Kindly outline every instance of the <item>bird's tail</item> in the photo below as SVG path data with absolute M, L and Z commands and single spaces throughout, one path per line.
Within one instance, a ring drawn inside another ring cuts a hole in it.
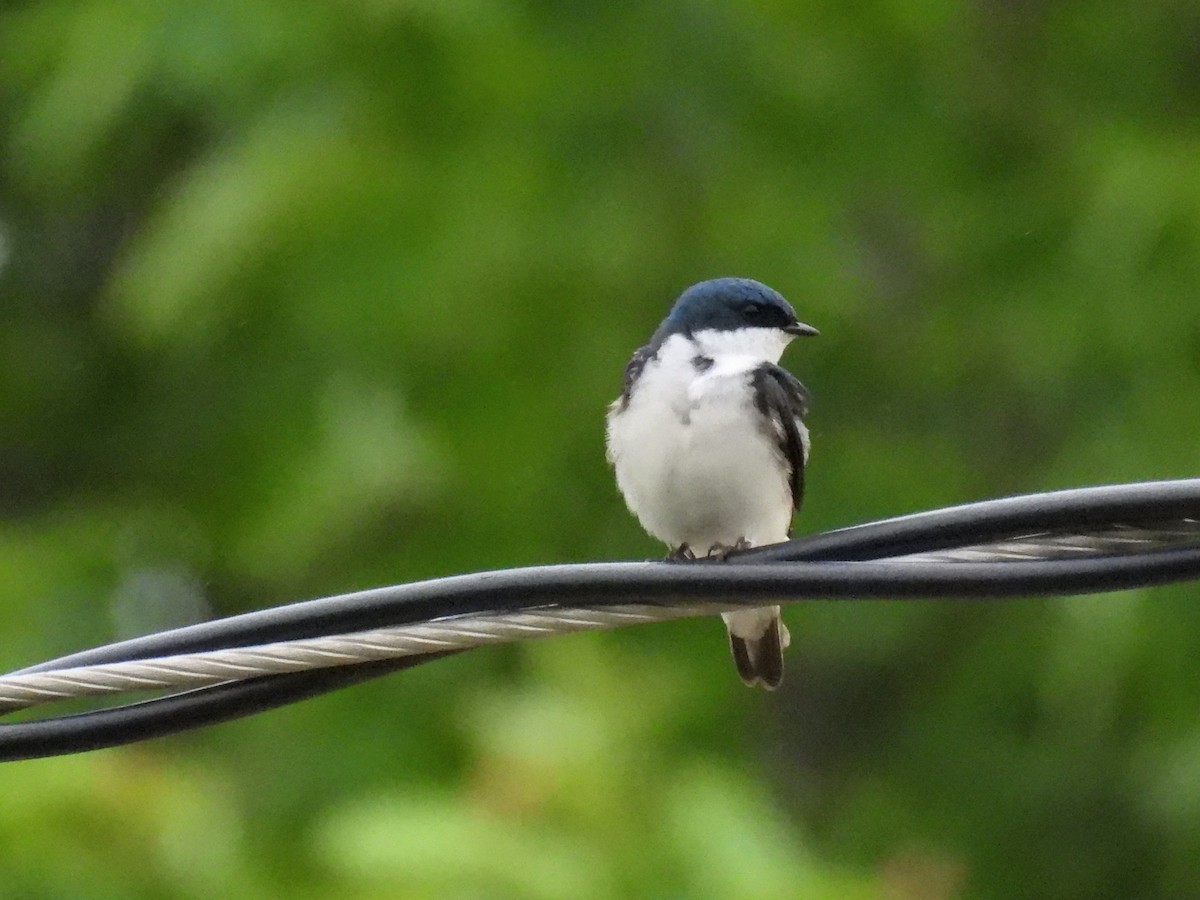
M 760 685 L 769 690 L 777 688 L 782 683 L 784 665 L 783 650 L 790 644 L 790 635 L 780 616 L 780 608 L 776 606 L 741 610 L 723 615 L 729 634 L 731 650 L 739 675 L 747 686 Z

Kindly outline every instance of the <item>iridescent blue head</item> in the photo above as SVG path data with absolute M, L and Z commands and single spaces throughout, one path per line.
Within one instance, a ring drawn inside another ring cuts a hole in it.
M 678 299 L 660 329 L 661 334 L 683 333 L 689 335 L 704 331 L 734 331 L 751 328 L 777 329 L 791 336 L 810 336 L 818 334 L 817 329 L 798 321 L 795 311 L 779 293 L 762 283 L 747 278 L 720 278 L 699 283 L 687 289 Z

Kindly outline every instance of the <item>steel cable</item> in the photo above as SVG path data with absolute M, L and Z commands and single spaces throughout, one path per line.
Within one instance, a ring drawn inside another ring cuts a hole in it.
M 610 563 L 549 566 L 457 576 L 289 605 L 113 644 L 33 666 L 0 679 L 0 710 L 91 692 L 216 685 L 114 708 L 45 720 L 0 725 L 0 761 L 114 745 L 244 715 L 483 644 L 568 631 L 703 614 L 738 606 L 809 599 L 992 598 L 1115 590 L 1200 577 L 1200 479 L 1089 488 L 982 502 L 857 526 L 741 553 L 722 564 Z

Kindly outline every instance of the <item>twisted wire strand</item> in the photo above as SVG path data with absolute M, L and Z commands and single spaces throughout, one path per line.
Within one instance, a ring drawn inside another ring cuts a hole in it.
M 973 502 L 851 526 L 737 553 L 724 565 L 673 565 L 621 562 L 569 564 L 481 572 L 378 588 L 273 607 L 117 642 L 38 663 L 12 674 L 21 676 L 242 649 L 344 637 L 355 633 L 408 626 L 434 626 L 453 618 L 525 614 L 569 615 L 641 604 L 656 620 L 737 607 L 816 599 L 828 601 L 943 599 L 973 601 L 1104 592 L 1200 580 L 1200 478 L 1086 487 Z M 333 662 L 337 664 L 242 678 L 120 702 L 93 710 L 0 724 L 0 762 L 54 756 L 122 745 L 241 718 L 435 661 L 478 645 L 468 640 L 462 646 L 361 662 L 338 663 L 336 656 L 311 655 L 304 663 Z
M 800 598 L 842 599 L 1030 596 L 1134 588 L 1200 577 L 1200 542 L 1138 552 L 1028 560 L 1028 566 L 1011 566 L 1010 560 L 956 566 L 910 558 L 905 566 L 891 563 L 900 556 L 1013 541 L 1019 535 L 1097 535 L 1123 523 L 1154 530 L 1200 516 L 1200 478 L 1086 487 L 973 502 L 855 525 L 730 555 L 731 566 L 673 566 L 650 563 L 611 562 L 539 566 L 459 575 L 286 604 L 133 638 L 27 666 L 14 675 L 218 650 L 426 622 L 450 615 L 545 607 L 606 606 L 639 603 L 666 605 L 713 602 L 762 604 Z M 157 728 L 185 707 L 192 718 L 232 709 L 243 692 L 226 685 L 207 689 L 207 698 L 169 704 L 156 700 L 156 712 L 138 712 Z M 307 690 L 335 690 L 344 679 L 337 668 L 273 677 L 279 688 L 253 687 L 259 707 Z M 130 717 L 106 716 L 101 726 L 99 713 L 64 724 L 55 737 L 124 729 Z M 0 724 L 0 752 L 35 731 L 25 722 L 20 727 Z M 354 667 L 407 668 L 439 657 L 428 655 Z M 782 562 L 805 563 L 801 566 L 763 565 Z
M 18 673 L 0 677 L 0 714 L 67 699 L 143 691 L 192 689 L 270 676 L 444 652 L 581 631 L 611 629 L 631 625 L 713 614 L 738 608 L 739 604 L 690 602 L 685 605 L 554 606 L 505 612 L 489 611 L 439 617 L 427 621 L 310 638 L 272 642 L 243 647 L 158 656 L 150 658 Z M 1114 524 L 1086 534 L 1039 533 L 970 546 L 896 556 L 888 562 L 914 563 L 1019 562 L 1141 553 L 1200 542 L 1200 519 L 1186 518 L 1151 524 Z
M 42 673 L 10 675 L 0 679 L 0 714 L 61 700 L 138 691 L 197 688 L 260 677 L 476 647 L 589 630 L 604 630 L 644 623 L 712 614 L 731 608 L 727 605 L 705 604 L 680 607 L 635 605 L 600 608 L 585 607 L 452 616 L 424 623 L 246 647 L 54 670 Z
M 1061 559 L 1099 555 L 1124 555 L 1155 550 L 1168 546 L 1200 541 L 1200 519 L 1185 518 L 1151 525 L 1114 524 L 1110 528 L 1085 535 L 1042 533 L 1017 537 L 982 545 L 916 553 L 893 557 L 892 561 L 923 562 L 981 562 Z

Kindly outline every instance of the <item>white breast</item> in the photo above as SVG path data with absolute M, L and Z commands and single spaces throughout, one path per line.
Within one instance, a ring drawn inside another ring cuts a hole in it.
M 751 372 L 764 361 L 776 362 L 787 340 L 767 333 L 748 345 L 730 346 L 727 334 L 708 333 L 693 340 L 678 334 L 668 339 L 644 369 L 624 410 L 614 406 L 608 418 L 608 446 L 619 486 L 629 506 L 648 532 L 673 548 L 685 542 L 700 554 L 716 543 L 731 545 L 742 538 L 756 545 L 786 540 L 792 512 L 788 467 L 768 425 L 755 406 L 751 389 Z M 692 362 L 698 355 L 713 359 L 712 365 L 702 370 Z

